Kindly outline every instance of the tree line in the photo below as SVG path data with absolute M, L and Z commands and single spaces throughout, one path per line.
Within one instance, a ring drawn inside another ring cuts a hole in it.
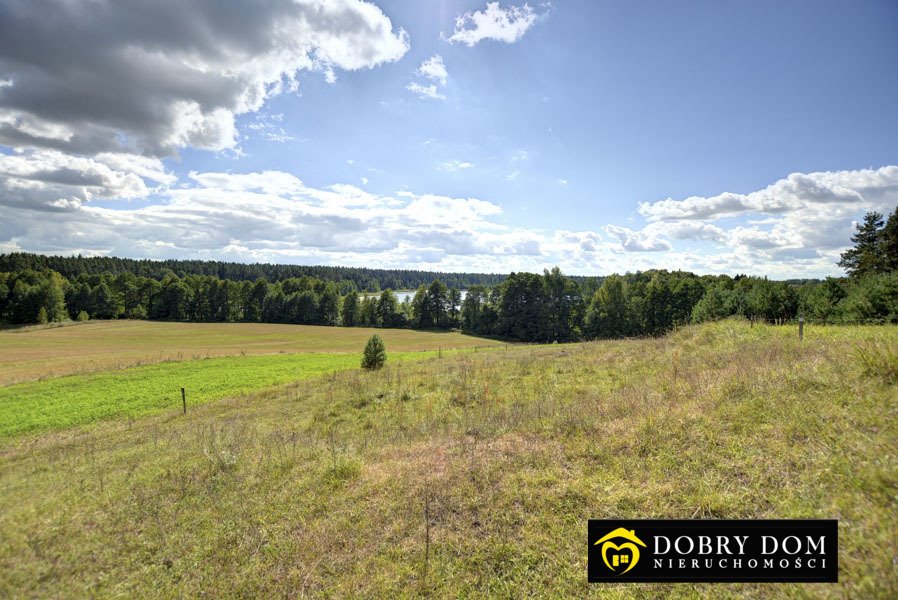
M 798 315 L 822 323 L 869 323 L 898 322 L 898 273 L 885 273 L 797 284 L 743 276 L 698 276 L 692 273 L 657 270 L 607 277 L 592 295 L 585 294 L 582 286 L 556 269 L 539 274 L 513 272 L 498 287 L 471 286 L 462 300 L 462 291 L 435 280 L 401 302 L 390 289 L 373 295 L 353 291 L 341 296 L 336 283 L 309 277 L 293 278 L 273 283 L 262 280 L 238 282 L 207 276 L 167 276 L 161 281 L 129 274 L 82 274 L 70 281 L 55 271 L 27 271 L 0 274 L 0 318 L 10 323 L 43 323 L 51 321 L 130 318 L 188 322 L 256 322 L 427 329 L 459 329 L 468 333 L 518 341 L 545 342 L 662 334 L 679 325 L 740 315 L 753 320 L 781 323 L 792 321 Z
M 391 289 L 369 294 L 345 286 L 346 280 L 329 280 L 307 275 L 274 281 L 226 279 L 211 275 L 178 275 L 166 270 L 160 279 L 124 272 L 78 273 L 68 277 L 56 270 L 29 268 L 0 272 L 0 319 L 10 323 L 41 323 L 54 321 L 119 318 L 209 322 L 258 322 L 427 329 L 460 329 L 467 333 L 525 342 L 567 342 L 576 340 L 662 334 L 684 324 L 738 316 L 774 323 L 790 322 L 800 315 L 811 321 L 823 323 L 898 323 L 898 209 L 886 221 L 877 213 L 869 213 L 853 238 L 855 246 L 843 254 L 841 263 L 850 273 L 849 277 L 820 280 L 772 281 L 763 277 L 698 275 L 681 271 L 654 270 L 600 278 L 571 278 L 556 268 L 541 273 L 512 273 L 493 285 L 470 284 L 464 292 L 436 277 L 401 303 Z
M 211 276 L 219 279 L 240 282 L 262 279 L 272 283 L 294 278 L 310 277 L 337 283 L 342 295 L 352 291 L 408 290 L 438 279 L 448 286 L 463 289 L 472 285 L 495 286 L 505 278 L 502 274 L 452 273 L 397 269 L 375 269 L 333 266 L 316 266 L 277 264 L 247 264 L 221 261 L 133 259 L 101 256 L 89 257 L 47 256 L 29 253 L 0 254 L 0 272 L 44 271 L 52 269 L 71 281 L 81 275 L 95 275 L 110 274 L 114 276 L 130 273 L 137 276 L 161 281 L 171 275 L 182 279 L 192 275 Z

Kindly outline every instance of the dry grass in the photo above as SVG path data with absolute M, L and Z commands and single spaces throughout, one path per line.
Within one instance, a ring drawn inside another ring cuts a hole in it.
M 856 346 L 876 340 L 896 351 L 896 328 L 810 328 L 801 345 L 790 330 L 728 322 L 683 330 L 668 338 L 501 350 L 390 366 L 377 373 L 344 372 L 265 393 L 206 404 L 184 418 L 174 413 L 20 440 L 0 450 L 0 596 L 21 597 L 505 597 L 767 597 L 892 598 L 898 596 L 898 539 L 898 393 L 894 384 L 865 373 L 866 365 L 850 358 Z M 586 519 L 591 518 L 820 518 L 840 518 L 840 583 L 804 585 L 590 585 L 586 583 Z
M 344 328 L 315 326 L 244 323 L 178 323 L 135 321 L 96 321 L 64 327 L 33 327 L 0 331 L 0 386 L 70 374 L 95 372 L 166 361 L 241 355 L 318 352 L 359 352 L 369 337 L 375 333 L 381 335 L 390 351 L 418 351 L 442 348 L 468 348 L 496 345 L 496 342 L 455 333 L 425 332 L 398 329 Z

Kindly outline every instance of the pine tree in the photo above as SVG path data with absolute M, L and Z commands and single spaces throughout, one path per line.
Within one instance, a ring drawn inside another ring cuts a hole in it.
M 838 264 L 845 269 L 852 278 L 883 271 L 882 242 L 880 231 L 884 223 L 882 214 L 875 211 L 865 214 L 864 222 L 856 226 L 857 231 L 851 239 L 855 246 L 841 254 L 841 259 Z
M 319 320 L 322 324 L 329 325 L 335 325 L 339 322 L 340 308 L 340 298 L 336 286 L 328 283 L 324 290 L 321 294 L 319 298 L 318 308 L 319 312 Z
M 882 250 L 884 262 L 884 268 L 885 272 L 889 272 L 898 270 L 898 206 L 895 211 L 890 215 L 881 232 L 882 244 Z
M 123 303 L 107 284 L 104 280 L 91 291 L 91 299 L 92 309 L 90 312 L 95 318 L 102 319 L 117 319 L 123 308 Z
M 376 326 L 388 328 L 398 327 L 402 325 L 402 315 L 400 311 L 398 301 L 394 293 L 390 290 L 386 290 L 381 293 L 375 308 L 376 320 Z
M 432 320 L 430 324 L 422 325 L 426 328 L 444 328 L 448 326 L 448 313 L 447 308 L 449 300 L 448 289 L 439 279 L 435 279 L 427 289 L 426 300 L 430 316 Z
M 370 370 L 379 369 L 384 366 L 387 357 L 384 344 L 379 335 L 375 334 L 368 341 L 365 347 L 361 364 L 362 368 Z
M 483 312 L 487 299 L 487 291 L 483 286 L 475 285 L 469 289 L 462 303 L 461 316 L 461 322 L 462 330 L 467 333 L 490 333 L 484 329 L 483 317 Z
M 448 314 L 451 326 L 456 327 L 459 325 L 460 309 L 462 301 L 461 293 L 457 288 L 453 287 L 449 289 L 448 302 Z
M 359 294 L 353 291 L 346 295 L 343 301 L 341 317 L 342 325 L 348 327 L 357 326 L 359 306 Z

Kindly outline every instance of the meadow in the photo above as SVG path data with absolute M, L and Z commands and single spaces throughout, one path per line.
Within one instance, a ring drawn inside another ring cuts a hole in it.
M 181 387 L 185 388 L 188 407 L 230 396 L 238 395 L 344 370 L 359 368 L 359 353 L 300 353 L 296 354 L 227 357 L 159 363 L 122 369 L 48 379 L 0 387 L 0 440 L 23 434 L 85 425 L 111 418 L 132 418 L 182 407 Z M 400 362 L 438 355 L 439 351 L 392 352 L 389 359 Z M 445 349 L 446 356 L 453 351 Z
M 29 327 L 0 331 L 0 386 L 64 375 L 97 372 L 159 362 L 242 355 L 319 352 L 358 353 L 371 335 L 378 332 L 392 351 L 420 351 L 444 348 L 472 348 L 498 344 L 492 341 L 451 332 L 426 332 L 403 329 L 344 328 L 320 326 L 249 323 L 183 323 L 118 320 L 114 321 L 94 321 L 59 327 Z
M 0 442 L 0 597 L 456 597 L 893 598 L 898 596 L 898 387 L 898 327 L 808 327 L 801 343 L 794 328 L 761 326 L 734 320 L 681 329 L 668 337 L 464 352 L 389 365 L 376 373 L 350 369 L 198 405 L 182 416 L 177 408 L 137 418 L 105 420 L 91 426 L 18 435 Z M 591 585 L 586 582 L 586 520 L 612 518 L 838 518 L 840 522 L 840 580 L 838 584 L 655 584 Z

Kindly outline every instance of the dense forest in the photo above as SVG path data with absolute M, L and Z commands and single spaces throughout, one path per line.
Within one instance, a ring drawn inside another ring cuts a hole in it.
M 71 280 L 81 275 L 122 275 L 127 273 L 160 281 L 167 277 L 210 276 L 220 279 L 241 282 L 262 279 L 272 283 L 294 278 L 310 277 L 336 283 L 340 292 L 359 291 L 375 292 L 388 289 L 397 290 L 415 289 L 420 285 L 439 279 L 447 285 L 461 289 L 474 285 L 495 286 L 505 279 L 505 275 L 469 273 L 447 273 L 396 269 L 390 270 L 332 266 L 313 266 L 278 264 L 248 264 L 218 261 L 180 260 L 141 260 L 103 256 L 91 257 L 46 256 L 28 253 L 12 253 L 0 256 L 0 272 L 43 271 L 52 270 Z
M 507 276 L 441 275 L 418 287 L 414 295 L 401 303 L 390 289 L 371 294 L 359 293 L 355 279 L 344 279 L 341 274 L 393 274 L 404 283 L 433 274 L 415 271 L 375 271 L 321 267 L 295 267 L 310 270 L 321 269 L 322 276 L 288 276 L 291 266 L 179 261 L 158 263 L 108 258 L 65 258 L 20 254 L 0 256 L 0 319 L 15 324 L 117 318 L 213 322 L 260 322 L 429 329 L 459 328 L 469 333 L 519 341 L 544 342 L 661 334 L 679 325 L 739 315 L 752 319 L 785 324 L 800 315 L 810 321 L 824 323 L 873 323 L 898 322 L 898 208 L 886 222 L 881 214 L 869 213 L 853 238 L 854 247 L 844 253 L 839 264 L 849 272 L 849 277 L 779 282 L 757 277 L 696 275 L 688 272 L 655 270 L 598 278 L 570 278 L 555 268 L 542 274 L 512 273 Z M 188 273 L 187 265 L 195 269 L 217 268 L 227 274 L 232 267 L 239 276 L 228 278 L 214 274 Z M 257 269 L 277 276 L 247 279 Z M 373 279 L 366 287 L 378 287 L 390 279 Z M 119 265 L 115 270 L 93 271 L 100 265 Z M 179 273 L 161 265 L 180 266 Z M 478 276 L 488 280 L 488 284 L 477 283 Z

